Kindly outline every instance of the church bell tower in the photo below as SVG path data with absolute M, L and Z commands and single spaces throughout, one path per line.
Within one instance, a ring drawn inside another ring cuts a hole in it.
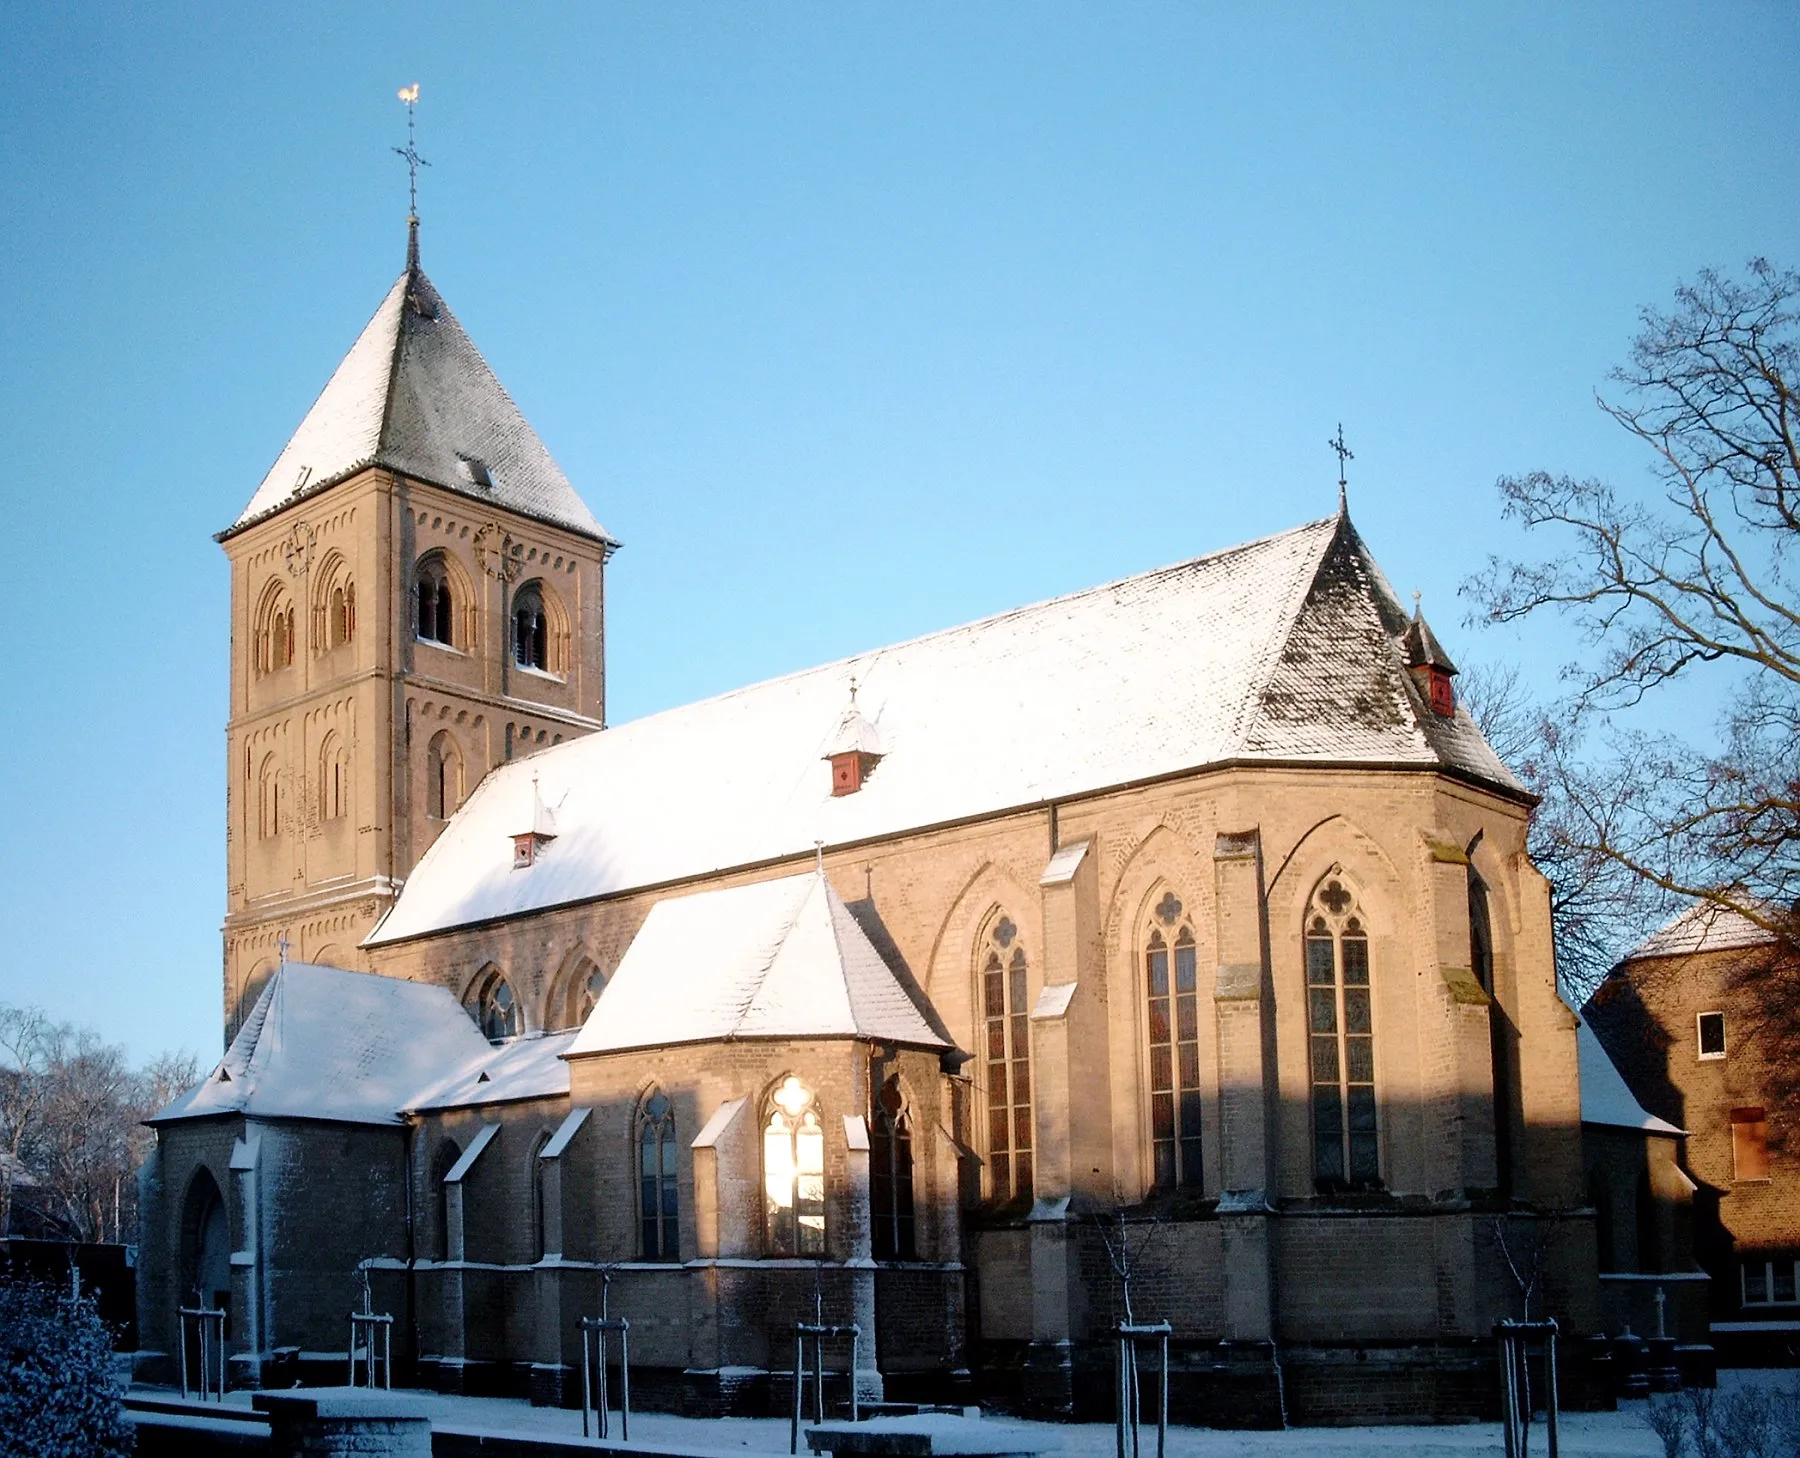
M 218 536 L 231 566 L 230 708 L 227 729 L 227 911 L 223 926 L 224 1022 L 228 1040 L 282 958 L 364 969 L 360 946 L 448 818 L 491 766 L 530 751 L 604 726 L 604 572 L 615 543 L 570 484 L 420 267 L 417 216 L 409 219 L 407 264 L 237 520 Z

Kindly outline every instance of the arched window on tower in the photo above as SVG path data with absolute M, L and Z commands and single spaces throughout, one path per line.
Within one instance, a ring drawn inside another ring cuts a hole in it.
M 428 745 L 426 760 L 426 812 L 429 818 L 440 820 L 447 819 L 460 805 L 463 789 L 462 756 L 454 738 L 448 729 L 434 735 Z
M 454 624 L 455 608 L 448 567 L 441 554 L 433 553 L 420 560 L 415 570 L 415 632 L 418 639 L 453 647 L 457 646 Z
M 265 589 L 254 623 L 252 660 L 257 675 L 278 671 L 292 665 L 295 647 L 295 616 L 293 604 L 284 587 L 277 581 Z
M 872 1233 L 873 1256 L 879 1260 L 907 1260 L 916 1258 L 911 1117 L 906 1109 L 897 1077 L 888 1078 L 877 1093 L 870 1128 L 870 1154 Z
M 350 806 L 350 764 L 347 746 L 337 733 L 328 734 L 320 754 L 319 801 L 319 816 L 322 821 L 336 820 L 348 815 Z
M 1030 1064 L 1028 961 L 1014 921 L 1002 913 L 992 922 L 982 963 L 982 993 L 985 1025 L 988 1122 L 988 1166 L 991 1196 L 999 1201 L 1029 1197 L 1033 1188 L 1033 1124 Z
M 639 1187 L 639 1215 L 641 1258 L 647 1261 L 679 1261 L 678 1215 L 679 1209 L 676 1128 L 672 1101 L 659 1089 L 652 1088 L 640 1102 L 637 1120 L 637 1140 Z
M 824 1170 L 824 1141 L 822 1121 L 812 1092 L 791 1074 L 771 1094 L 763 1135 L 763 1165 L 768 1253 L 779 1256 L 823 1255 L 825 1247 Z
M 509 982 L 496 968 L 477 979 L 469 1005 L 470 1012 L 484 1036 L 493 1043 L 516 1036 L 520 1031 L 520 1012 L 515 994 Z
M 1198 1034 L 1197 947 L 1181 901 L 1169 890 L 1154 907 L 1144 953 L 1153 1180 L 1158 1189 L 1199 1188 L 1202 1181 L 1202 1112 Z
M 512 618 L 513 626 L 513 646 L 515 661 L 519 666 L 545 672 L 550 672 L 549 627 L 543 593 L 536 583 L 529 583 L 519 589 L 514 598 Z
M 1315 891 L 1308 908 L 1304 941 L 1306 969 L 1315 1184 L 1323 1192 L 1377 1188 L 1379 1184 L 1379 1154 L 1373 1047 L 1371 968 L 1367 932 L 1354 895 L 1334 867 Z
M 328 610 L 327 641 L 329 647 L 335 648 L 352 641 L 355 630 L 355 591 L 353 582 L 346 580 L 333 586 Z

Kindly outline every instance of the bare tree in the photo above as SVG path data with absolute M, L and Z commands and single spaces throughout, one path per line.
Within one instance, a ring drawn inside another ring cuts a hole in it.
M 1672 311 L 1646 310 L 1628 362 L 1612 375 L 1622 393 L 1599 406 L 1648 449 L 1653 489 L 1640 491 L 1540 472 L 1500 479 L 1507 516 L 1552 539 L 1552 555 L 1533 561 L 1492 560 L 1467 589 L 1491 622 L 1510 622 L 1547 611 L 1567 615 L 1580 630 L 1585 654 L 1564 669 L 1570 699 L 1556 711 L 1563 731 L 1554 770 L 1568 794 L 1567 844 L 1668 896 L 1698 898 L 1731 908 L 1790 943 L 1795 935 L 1794 895 L 1800 888 L 1800 594 L 1795 585 L 1800 522 L 1800 274 L 1755 259 L 1740 279 L 1708 272 L 1678 290 Z M 1725 705 L 1710 743 L 1646 729 L 1631 714 L 1650 696 L 1700 682 L 1715 685 Z

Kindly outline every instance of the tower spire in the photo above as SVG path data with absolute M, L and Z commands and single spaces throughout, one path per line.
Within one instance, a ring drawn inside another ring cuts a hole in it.
M 407 113 L 408 141 L 405 148 L 393 147 L 393 151 L 407 162 L 409 170 L 409 198 L 407 266 L 410 272 L 419 269 L 419 219 L 417 211 L 417 179 L 419 167 L 431 165 L 416 151 L 415 111 L 420 89 L 419 83 L 415 82 L 409 86 L 400 88 L 397 95 L 406 107 Z

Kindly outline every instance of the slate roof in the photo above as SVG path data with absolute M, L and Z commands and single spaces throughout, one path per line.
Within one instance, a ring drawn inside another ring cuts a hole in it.
M 1701 901 L 1689 906 L 1630 950 L 1620 959 L 1622 963 L 1652 957 L 1688 955 L 1774 944 L 1776 938 L 1769 932 L 1738 912 L 1709 901 Z
M 494 1047 L 484 1045 L 479 1056 L 405 1102 L 409 1112 L 480 1106 L 521 1100 L 567 1096 L 570 1086 L 568 1067 L 563 1057 L 576 1035 L 567 1031 L 546 1035 L 521 1037 Z
M 1644 1110 L 1635 1098 L 1598 1038 L 1584 1019 L 1579 1019 L 1577 1032 L 1580 1087 L 1580 1116 L 1583 1123 L 1670 1135 L 1683 1135 L 1686 1131 Z
M 216 1069 L 148 1122 L 159 1123 L 232 1113 L 261 1117 L 301 1117 L 357 1123 L 398 1124 L 409 1101 L 444 1079 L 444 1070 L 486 1061 L 494 1052 L 447 988 L 302 963 L 285 963 L 272 976 Z
M 1234 761 L 1444 767 L 1522 797 L 1525 793 L 1459 706 L 1453 719 L 1430 713 L 1405 669 L 1401 645 L 1410 621 L 1344 514 L 1250 543 L 606 729 L 495 768 L 480 784 L 411 873 L 400 898 L 368 940 L 373 945 L 562 904 L 810 854 L 816 840 L 838 846 Z M 885 755 L 859 792 L 834 798 L 821 757 L 836 740 L 852 677 L 858 681 L 857 709 L 878 736 Z M 511 836 L 535 775 L 559 831 L 530 868 L 513 869 Z
M 884 961 L 823 874 L 814 872 L 660 901 L 652 909 L 568 1052 L 569 1057 L 692 1042 L 753 1038 L 860 1037 L 936 1049 L 950 1048 Z
M 481 502 L 487 502 L 616 546 L 583 502 L 425 274 L 413 264 L 396 281 L 236 521 L 220 537 L 226 537 L 369 466 L 381 466 Z M 464 461 L 480 462 L 472 479 Z

